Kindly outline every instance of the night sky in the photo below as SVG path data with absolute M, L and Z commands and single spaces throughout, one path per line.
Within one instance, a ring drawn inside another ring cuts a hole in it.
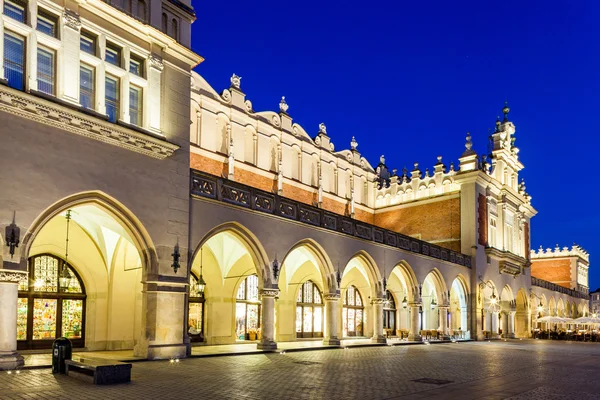
M 306 0 L 300 1 L 193 1 L 198 17 L 192 29 L 193 49 L 206 59 L 196 70 L 219 92 L 228 86 L 232 72 L 242 76 L 241 87 L 257 111 L 278 110 L 279 99 L 285 94 L 291 117 L 312 135 L 318 133 L 318 123 L 324 122 L 337 151 L 348 148 L 352 136 L 356 136 L 359 151 L 375 166 L 383 153 L 388 167 L 401 169 L 419 161 L 421 171 L 434 165 L 439 154 L 445 163 L 456 161 L 464 149 L 465 133 L 471 131 L 475 149 L 480 154 L 487 152 L 487 137 L 506 99 L 511 109 L 510 120 L 516 124 L 516 145 L 525 168 L 521 173 L 538 214 L 532 221 L 532 248 L 580 245 L 591 254 L 590 289 L 600 287 L 600 268 L 594 265 L 600 254 L 597 230 L 600 220 L 595 201 L 599 192 L 596 174 L 600 132 L 598 128 L 600 81 L 600 3 L 592 1 L 504 1 L 500 2 L 400 1 L 343 2 Z

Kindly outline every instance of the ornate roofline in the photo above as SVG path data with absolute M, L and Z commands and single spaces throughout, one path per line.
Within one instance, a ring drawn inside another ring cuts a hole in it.
M 52 102 L 5 86 L 0 86 L 0 110 L 6 112 L 83 136 L 120 147 L 158 159 L 163 159 L 172 155 L 180 147 L 161 138 L 153 137 L 150 133 L 146 134 L 141 132 L 104 121 L 100 119 Z

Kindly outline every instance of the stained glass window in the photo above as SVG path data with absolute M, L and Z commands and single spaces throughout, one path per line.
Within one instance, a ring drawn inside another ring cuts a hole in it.
M 34 291 L 39 292 L 57 292 L 58 284 L 58 259 L 50 256 L 41 256 L 35 258 L 33 280 L 34 278 Z
M 85 290 L 74 268 L 69 266 L 57 257 L 48 254 L 32 257 L 29 262 L 28 279 L 20 283 L 17 316 L 17 340 L 26 342 L 26 346 L 37 348 L 51 347 L 53 339 L 61 335 L 74 340 L 73 344 L 80 347 L 84 346 L 84 332 Z M 66 287 L 60 287 L 59 278 L 62 274 L 63 268 L 68 268 L 71 278 Z M 45 342 L 35 344 L 31 341 L 41 341 Z M 26 284 L 32 282 L 31 287 Z M 27 327 L 32 327 L 31 332 Z
M 58 299 L 34 299 L 33 314 L 33 340 L 48 339 L 53 339 L 56 337 L 57 311 L 57 307 Z
M 27 336 L 27 326 L 28 304 L 28 298 L 18 298 L 17 319 L 17 340 L 26 340 Z
M 83 300 L 63 300 L 62 309 L 62 336 L 71 339 L 82 337 L 83 313 Z
M 318 288 L 312 281 L 305 281 L 298 290 L 296 320 L 296 327 L 297 337 L 303 338 L 308 337 L 322 337 L 322 331 L 323 316 L 322 307 L 322 297 Z

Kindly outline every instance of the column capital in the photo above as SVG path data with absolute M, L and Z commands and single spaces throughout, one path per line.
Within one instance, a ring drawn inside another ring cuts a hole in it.
M 0 269 L 0 282 L 2 282 L 19 283 L 22 279 L 27 277 L 27 272 L 25 271 L 11 270 L 4 269 Z
M 261 296 L 272 297 L 277 297 L 279 294 L 279 289 L 271 288 L 265 288 L 259 291 Z
M 388 299 L 382 298 L 374 298 L 372 299 L 371 300 L 371 304 L 385 304 L 387 300 Z
M 324 294 L 323 298 L 327 301 L 337 301 L 341 298 L 340 294 L 334 293 L 327 293 L 329 294 Z

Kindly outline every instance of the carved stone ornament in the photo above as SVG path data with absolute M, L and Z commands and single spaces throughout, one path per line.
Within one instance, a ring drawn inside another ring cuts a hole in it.
M 321 139 L 318 135 L 315 139 L 315 144 L 318 146 L 320 146 L 321 142 Z
M 279 104 L 280 111 L 284 113 L 287 113 L 288 108 L 289 110 L 289 105 L 287 104 L 285 100 L 285 96 L 282 96 L 281 100 Z
M 324 123 L 320 123 L 319 126 L 319 132 L 320 134 L 324 134 L 327 135 L 327 131 L 326 126 Z
M 85 115 L 47 101 L 4 86 L 0 86 L 0 110 L 5 112 L 66 131 L 110 144 L 155 158 L 163 159 L 172 155 L 179 147 L 160 138 L 155 137 L 91 117 Z M 26 108 L 20 108 L 19 103 L 26 103 Z
M 18 283 L 22 280 L 27 277 L 27 272 L 25 271 L 7 270 L 0 270 L 0 282 L 9 282 Z
M 338 294 L 326 294 L 322 297 L 327 301 L 337 301 L 342 297 Z
M 65 25 L 70 28 L 74 30 L 79 30 L 81 27 L 81 23 L 79 14 L 74 11 L 69 9 L 65 9 L 63 16 Z
M 246 100 L 244 104 L 245 104 L 246 111 L 249 113 L 251 113 L 253 112 L 253 108 L 252 104 L 250 100 Z
M 356 150 L 358 146 L 358 142 L 356 140 L 354 136 L 353 135 L 350 145 L 352 150 Z
M 330 142 L 330 151 L 333 152 L 334 152 L 335 148 L 334 143 L 332 142 Z
M 227 89 L 226 89 L 222 92 L 221 96 L 224 101 L 229 103 L 229 101 L 230 103 L 232 98 L 231 96 L 231 92 Z
M 242 78 L 234 73 L 230 79 L 231 85 L 231 87 L 233 87 L 237 89 L 240 89 L 241 84 L 241 80 Z
M 272 122 L 274 126 L 278 127 L 282 124 L 281 123 L 279 116 L 275 115 L 272 118 Z
M 371 300 L 371 304 L 385 304 L 387 300 L 388 299 L 382 298 L 374 298 Z
M 279 295 L 279 291 L 278 289 L 268 288 L 266 289 L 262 289 L 260 292 L 261 296 L 272 297 L 276 297 Z
M 151 67 L 159 71 L 161 71 L 164 69 L 164 65 L 162 57 L 154 53 L 152 53 L 149 58 L 150 67 Z

